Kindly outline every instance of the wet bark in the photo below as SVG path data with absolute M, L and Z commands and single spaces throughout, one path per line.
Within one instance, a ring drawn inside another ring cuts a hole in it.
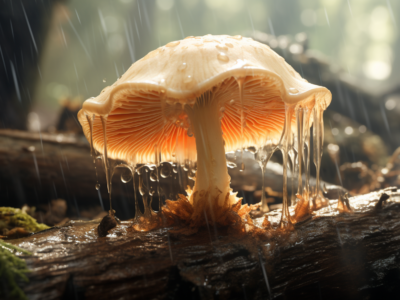
M 89 144 L 83 136 L 60 134 L 36 133 L 12 130 L 0 130 L 0 191 L 4 197 L 1 205 L 9 205 L 15 207 L 20 207 L 24 204 L 36 205 L 42 203 L 46 203 L 52 199 L 62 198 L 67 200 L 69 208 L 74 207 L 76 202 L 85 202 L 89 205 L 95 203 L 99 206 L 99 196 L 95 188 L 96 180 L 96 174 L 94 164 L 90 154 Z M 107 199 L 107 192 L 105 188 L 104 172 L 99 163 L 98 171 L 100 183 L 103 187 L 100 191 L 103 198 Z
M 333 213 L 328 208 L 318 211 L 311 219 L 296 225 L 294 231 L 286 232 L 270 230 L 256 236 L 250 233 L 238 236 L 226 228 L 206 228 L 191 236 L 174 234 L 166 228 L 146 233 L 132 231 L 128 221 L 116 228 L 106 237 L 97 237 L 95 229 L 99 222 L 77 222 L 11 242 L 30 251 L 35 255 L 26 258 L 29 268 L 33 271 L 29 274 L 30 282 L 24 289 L 30 299 L 137 299 L 363 299 L 394 299 L 399 295 L 400 265 L 400 194 L 387 192 L 390 198 L 376 208 L 381 193 L 372 193 L 349 200 L 354 212 L 338 215 L 335 201 L 331 201 Z M 273 226 L 277 225 L 280 215 L 279 210 L 268 213 Z

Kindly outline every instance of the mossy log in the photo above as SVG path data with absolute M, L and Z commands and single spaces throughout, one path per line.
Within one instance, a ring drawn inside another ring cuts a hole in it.
M 274 229 L 237 235 L 228 228 L 205 228 L 190 236 L 178 234 L 168 228 L 159 229 L 148 232 L 136 232 L 131 229 L 131 223 L 127 220 L 111 231 L 107 237 L 98 237 L 96 230 L 98 222 L 72 222 L 60 228 L 54 228 L 23 239 L 10 241 L 34 254 L 25 258 L 31 271 L 29 275 L 30 283 L 23 288 L 30 299 L 256 299 L 396 299 L 400 292 L 400 193 L 385 191 L 390 197 L 385 203 L 379 202 L 383 191 L 357 197 L 349 198 L 353 212 L 338 214 L 337 201 L 331 201 L 331 207 L 321 209 L 306 221 L 295 225 L 294 230 L 286 232 Z M 281 211 L 273 211 L 268 214 L 272 227 L 277 226 Z

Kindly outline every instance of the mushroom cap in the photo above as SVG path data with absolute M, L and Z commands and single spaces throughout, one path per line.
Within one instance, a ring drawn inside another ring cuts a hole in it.
M 285 112 L 285 104 L 307 103 L 311 108 L 316 102 L 324 110 L 331 102 L 331 93 L 326 88 L 308 83 L 281 57 L 266 45 L 240 36 L 217 36 L 207 35 L 203 37 L 188 37 L 183 40 L 171 42 L 151 52 L 131 66 L 122 77 L 111 86 L 104 89 L 97 97 L 86 100 L 77 116 L 86 136 L 90 140 L 90 128 L 86 115 L 103 116 L 107 118 L 106 127 L 108 157 L 139 163 L 155 163 L 155 148 L 159 149 L 162 161 L 173 161 L 187 159 L 196 160 L 196 150 L 194 137 L 188 136 L 187 131 L 190 126 L 190 121 L 184 111 L 185 105 L 193 105 L 198 97 L 206 92 L 210 91 L 221 107 L 221 125 L 224 136 L 226 152 L 249 146 L 262 146 L 266 138 L 279 138 L 283 127 Z M 102 126 L 98 117 L 93 124 L 93 147 L 102 153 L 104 145 Z M 244 78 L 244 89 L 243 105 L 239 100 L 238 78 Z M 242 106 L 246 120 L 243 141 L 240 137 L 241 112 Z

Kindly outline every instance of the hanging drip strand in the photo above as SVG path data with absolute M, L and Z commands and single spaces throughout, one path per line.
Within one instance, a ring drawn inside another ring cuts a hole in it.
M 305 143 L 304 136 L 304 118 L 305 110 L 301 107 L 299 107 L 296 111 L 297 134 L 297 140 L 298 146 L 297 144 L 298 154 L 298 183 L 297 194 L 304 196 L 303 195 L 303 182 L 302 178 L 303 170 L 303 165 L 304 159 L 303 159 Z
M 93 113 L 92 118 L 88 115 L 86 115 L 86 118 L 89 124 L 90 134 L 89 140 L 90 146 L 90 153 L 93 159 L 94 167 L 95 168 L 96 180 L 95 188 L 100 194 L 100 184 L 98 179 L 98 175 L 96 163 L 96 159 L 100 157 L 101 158 L 95 149 L 93 143 L 93 124 L 95 120 L 95 116 Z M 100 200 L 101 204 L 100 202 L 102 208 L 104 209 L 104 207 L 101 198 Z
M 305 106 L 304 111 L 304 127 L 303 134 L 304 142 L 303 153 L 305 178 L 305 182 L 304 189 L 302 195 L 308 197 L 310 193 L 309 189 L 310 175 L 310 137 L 310 122 L 311 114 L 312 110 Z
M 314 163 L 316 167 L 316 182 L 315 193 L 314 197 L 317 198 L 322 197 L 320 190 L 320 170 L 322 154 L 323 153 L 322 148 L 324 137 L 323 111 L 318 104 L 314 107 L 314 111 L 313 134 L 313 149 Z
M 240 170 L 242 173 L 245 169 L 244 160 L 243 162 L 244 143 L 245 143 L 244 138 L 244 129 L 246 121 L 245 119 L 244 110 L 244 86 L 245 78 L 239 78 L 238 77 L 237 82 L 239 89 L 240 109 L 240 141 L 241 161 L 241 165 Z
M 283 201 L 281 222 L 280 227 L 285 228 L 291 225 L 290 215 L 289 211 L 288 192 L 287 180 L 288 168 L 288 159 L 290 144 L 292 137 L 292 123 L 293 107 L 286 105 L 285 108 L 285 120 L 283 132 L 283 137 L 280 146 L 280 150 L 282 151 L 283 161 Z
M 112 186 L 110 168 L 110 163 L 108 158 L 107 145 L 107 141 L 106 126 L 107 118 L 103 116 L 100 116 L 101 121 L 102 125 L 103 134 L 104 146 L 104 151 L 103 155 L 104 157 L 103 162 L 105 170 L 106 176 L 107 188 L 109 196 L 110 207 L 109 214 L 114 216 L 114 212 L 112 208 L 111 191 Z
M 255 158 L 258 162 L 260 166 L 262 175 L 262 182 L 261 211 L 264 212 L 268 212 L 269 210 L 268 204 L 265 195 L 265 172 L 267 164 L 278 147 L 283 136 L 283 133 L 279 141 L 275 141 L 270 138 L 271 137 L 267 137 L 265 145 L 259 148 L 257 152 L 255 154 Z
M 291 206 L 295 205 L 295 195 L 294 188 L 296 176 L 296 169 L 297 153 L 297 149 L 294 147 L 297 147 L 296 143 L 296 139 L 295 132 L 293 132 L 293 131 L 289 133 L 288 148 L 288 166 L 290 170 L 290 175 L 291 175 L 290 179 L 291 185 L 291 189 L 290 204 Z

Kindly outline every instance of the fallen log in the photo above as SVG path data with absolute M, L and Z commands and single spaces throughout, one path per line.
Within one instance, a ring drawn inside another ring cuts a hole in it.
M 23 204 L 36 205 L 46 203 L 53 199 L 61 198 L 66 199 L 70 208 L 75 207 L 77 202 L 86 201 L 88 205 L 99 204 L 99 194 L 95 188 L 96 180 L 95 166 L 89 152 L 89 145 L 83 136 L 63 134 L 36 133 L 14 130 L 0 130 L 0 190 L 3 196 L 2 206 L 22 207 Z M 102 167 L 97 167 L 99 181 L 102 186 L 100 196 L 104 199 L 108 198 L 105 186 L 104 173 Z M 123 188 L 120 192 L 115 193 L 123 193 Z
M 96 167 L 90 154 L 89 144 L 83 135 L 60 133 L 40 133 L 12 130 L 0 130 L 0 192 L 3 196 L 1 206 L 21 207 L 25 204 L 33 206 L 47 205 L 52 200 L 59 198 L 66 199 L 68 206 L 68 215 L 79 216 L 79 209 L 96 206 L 103 206 L 106 212 L 109 208 L 108 196 L 104 170 L 101 161 L 97 160 Z M 238 168 L 228 169 L 232 180 L 231 186 L 234 191 L 239 191 L 239 195 L 247 203 L 253 204 L 261 200 L 261 173 L 258 163 L 249 157 L 245 160 L 246 168 L 245 172 L 240 172 Z M 121 220 L 134 217 L 134 194 L 132 180 L 126 184 L 121 182 L 121 174 L 116 174 L 112 180 L 113 189 L 112 194 L 113 206 Z M 282 191 L 282 167 L 279 163 L 269 162 L 265 176 L 269 191 Z M 161 186 L 164 190 L 165 199 L 174 199 L 178 192 L 184 193 L 183 187 L 192 182 L 182 182 L 178 179 L 168 178 L 161 178 Z M 328 198 L 336 198 L 340 188 L 327 184 L 329 192 Z M 159 200 L 154 196 L 153 207 L 157 210 Z M 272 198 L 272 201 L 281 202 L 281 196 Z M 99 192 L 95 188 L 97 181 L 100 185 Z M 311 184 L 315 184 L 315 180 L 311 180 Z M 187 176 L 182 176 L 183 180 Z
M 96 230 L 99 221 L 85 222 L 71 222 L 60 228 L 55 228 L 21 239 L 10 241 L 15 245 L 33 252 L 33 256 L 25 258 L 31 271 L 29 275 L 30 283 L 23 288 L 29 299 L 252 299 L 384 299 L 395 299 L 399 296 L 400 262 L 400 192 L 387 190 L 350 198 L 352 212 L 339 214 L 337 209 L 338 201 L 330 201 L 331 206 L 315 212 L 311 218 L 295 226 L 294 230 L 288 232 L 272 229 L 256 236 L 251 233 L 239 236 L 230 232 L 229 228 L 206 228 L 193 235 L 187 236 L 174 233 L 167 228 L 147 232 L 136 232 L 131 229 L 131 221 L 126 221 L 111 231 L 107 237 L 98 237 Z M 273 211 L 268 214 L 272 227 L 277 226 L 281 211 Z M 390 197 L 385 203 L 381 197 L 384 192 Z

